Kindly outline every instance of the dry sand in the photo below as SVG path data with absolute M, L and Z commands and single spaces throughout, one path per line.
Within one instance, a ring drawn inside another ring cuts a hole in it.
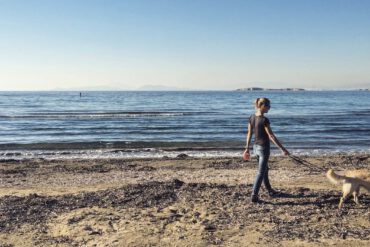
M 254 205 L 249 199 L 257 166 L 256 160 L 244 162 L 236 158 L 218 158 L 196 159 L 189 157 L 182 157 L 171 159 L 51 160 L 27 160 L 21 161 L 9 160 L 0 162 L 0 246 L 201 246 L 370 246 L 370 195 L 365 193 L 360 196 L 361 205 L 357 205 L 351 200 L 345 203 L 342 211 L 338 212 L 337 207 L 341 193 L 340 186 L 331 185 L 325 177 L 325 171 L 329 168 L 342 172 L 356 168 L 370 170 L 370 155 L 334 155 L 336 156 L 299 157 L 307 162 L 300 162 L 287 157 L 272 157 L 270 164 L 270 176 L 273 186 L 284 193 L 278 197 L 270 198 L 262 188 L 260 196 L 263 202 Z

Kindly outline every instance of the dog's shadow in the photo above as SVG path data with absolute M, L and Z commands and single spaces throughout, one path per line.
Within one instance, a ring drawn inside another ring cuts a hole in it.
M 263 203 L 272 205 L 281 206 L 306 206 L 310 205 L 315 206 L 322 208 L 322 207 L 337 208 L 338 204 L 341 197 L 341 194 L 335 191 L 319 192 L 315 192 L 308 189 L 301 189 L 295 192 L 282 192 L 277 195 L 270 200 L 263 201 Z M 370 196 L 362 194 L 359 197 L 360 204 L 356 206 L 361 207 L 369 207 L 366 205 L 370 205 Z M 352 198 L 346 199 L 346 204 L 354 204 Z

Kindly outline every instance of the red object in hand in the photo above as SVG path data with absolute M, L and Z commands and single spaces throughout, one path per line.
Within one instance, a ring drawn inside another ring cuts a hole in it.
M 244 150 L 243 157 L 244 162 L 245 161 L 249 161 L 250 157 L 250 156 L 249 152 L 245 151 Z

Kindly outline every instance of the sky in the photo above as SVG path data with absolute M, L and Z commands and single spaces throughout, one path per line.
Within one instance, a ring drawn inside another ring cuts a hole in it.
M 160 85 L 176 89 L 201 90 L 233 90 L 238 88 L 253 87 L 282 88 L 287 87 L 314 89 L 345 89 L 370 88 L 370 1 L 364 0 L 290 0 L 145 0 L 10 0 L 0 0 L 0 90 L 35 90 L 76 89 L 136 90 L 146 85 Z

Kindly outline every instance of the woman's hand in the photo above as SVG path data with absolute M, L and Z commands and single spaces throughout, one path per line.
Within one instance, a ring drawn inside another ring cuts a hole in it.
M 284 148 L 282 148 L 282 150 L 283 154 L 287 156 L 290 155 L 289 151 Z
M 249 148 L 246 148 L 244 152 L 243 153 L 243 159 L 244 161 L 248 161 L 250 158 Z

